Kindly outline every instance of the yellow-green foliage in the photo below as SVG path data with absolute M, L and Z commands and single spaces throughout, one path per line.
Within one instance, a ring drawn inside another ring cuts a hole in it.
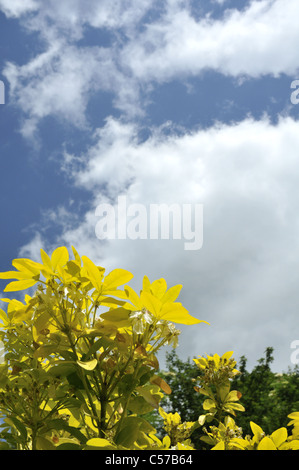
M 196 391 L 201 393 L 209 397 L 203 402 L 203 407 L 206 413 L 198 417 L 198 422 L 202 426 L 205 433 L 200 439 L 211 446 L 211 450 L 299 450 L 299 413 L 293 413 L 288 416 L 293 419 L 288 425 L 294 425 L 292 434 L 288 435 L 287 429 L 283 427 L 275 431 L 269 436 L 265 435 L 261 427 L 251 421 L 250 424 L 253 436 L 247 436 L 243 437 L 242 429 L 238 427 L 232 416 L 236 417 L 236 411 L 244 411 L 244 407 L 238 402 L 242 396 L 241 393 L 235 390 L 230 391 L 230 380 L 240 372 L 235 369 L 236 363 L 231 357 L 233 353 L 229 351 L 220 357 L 218 354 L 206 358 L 200 357 L 193 360 L 203 373 L 198 378 L 200 385 L 195 387 Z M 216 422 L 207 428 L 204 425 L 211 422 Z
M 237 372 L 231 352 L 218 356 L 198 357 L 195 361 L 201 372 L 195 390 L 207 396 L 203 406 L 204 412 L 195 423 L 182 423 L 179 413 L 168 413 L 159 406 L 163 395 L 171 393 L 170 387 L 158 374 L 159 364 L 156 354 L 163 345 L 170 344 L 175 348 L 180 332 L 174 324 L 194 325 L 203 322 L 190 315 L 178 300 L 182 285 L 168 287 L 164 278 L 152 282 L 144 275 L 141 292 L 135 292 L 128 284 L 134 275 L 123 269 L 116 269 L 107 274 L 104 268 L 96 265 L 86 256 L 81 257 L 73 247 L 72 260 L 66 247 L 58 247 L 50 256 L 41 249 L 41 263 L 26 259 L 16 259 L 11 263 L 16 270 L 0 273 L 0 279 L 14 279 L 3 290 L 8 293 L 35 288 L 33 295 L 25 294 L 24 300 L 5 298 L 1 300 L 7 304 L 6 311 L 0 310 L 0 338 L 5 348 L 5 360 L 0 366 L 0 414 L 2 425 L 0 448 L 43 450 L 79 449 L 118 450 L 184 449 L 195 450 L 192 443 L 192 431 L 202 427 L 204 442 L 214 450 L 299 449 L 299 413 L 292 413 L 289 419 L 294 431 L 289 436 L 285 427 L 266 437 L 257 424 L 251 423 L 253 437 L 244 436 L 234 420 L 236 412 L 245 409 L 239 402 L 242 394 L 230 389 L 230 380 Z M 157 409 L 164 421 L 165 436 L 160 439 L 153 427 L 144 417 L 148 412 Z

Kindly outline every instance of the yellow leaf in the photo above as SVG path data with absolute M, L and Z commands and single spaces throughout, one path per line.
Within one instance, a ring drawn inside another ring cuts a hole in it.
M 92 371 L 93 370 L 94 370 L 97 365 L 97 359 L 93 359 L 93 360 L 86 362 L 80 361 L 78 360 L 77 362 L 79 366 L 86 370 Z
M 220 357 L 217 353 L 215 355 L 214 353 L 213 359 L 217 370 L 219 367 L 220 361 Z
M 22 272 L 16 271 L 6 271 L 8 272 L 4 272 L 0 273 L 0 279 L 16 279 L 20 280 L 25 279 L 32 278 L 32 274 L 30 272 L 30 274 Z
M 285 427 L 281 427 L 273 432 L 270 437 L 276 446 L 277 447 L 279 447 L 282 443 L 286 441 L 288 436 L 287 430 Z
M 140 299 L 138 295 L 130 286 L 126 286 L 125 288 L 125 292 L 129 301 L 139 310 L 143 309 L 142 308 L 142 305 Z M 129 308 L 130 308 L 129 304 L 128 307 Z
M 225 450 L 225 445 L 224 441 L 221 441 L 217 443 L 211 450 Z
M 147 276 L 144 276 L 143 280 L 143 284 L 142 289 L 144 292 L 150 292 L 151 283 L 150 282 Z
M 51 264 L 54 271 L 55 271 L 58 265 L 62 267 L 68 262 L 69 258 L 69 256 L 68 251 L 66 247 L 63 246 L 61 247 L 56 248 L 52 254 L 51 259 Z
M 260 437 L 263 433 L 263 431 L 261 427 L 254 423 L 255 422 L 250 421 L 250 426 L 252 431 L 254 435 L 257 435 L 260 439 Z
M 102 280 L 104 272 L 104 269 L 102 268 L 99 269 L 88 257 L 84 256 L 82 256 L 83 265 L 86 270 L 88 276 L 94 288 L 100 291 L 102 286 Z
M 162 407 L 159 407 L 159 413 L 164 420 L 168 419 L 167 418 L 167 414 L 163 409 Z
M 42 249 L 40 249 L 41 258 L 44 265 L 48 268 L 52 270 L 52 265 L 51 260 L 47 253 Z
M 211 399 L 206 399 L 203 403 L 203 409 L 206 410 L 211 410 L 209 409 L 214 408 L 216 407 L 215 402 Z
M 76 249 L 72 246 L 72 250 L 75 258 L 75 262 L 80 266 L 81 266 L 81 259 Z
M 163 443 L 163 447 L 167 449 L 169 449 L 169 448 L 171 445 L 171 440 L 169 436 L 168 435 L 164 437 L 162 443 Z
M 167 290 L 161 299 L 161 300 L 163 304 L 169 302 L 174 302 L 178 297 L 182 288 L 182 285 L 176 285 Z
M 207 323 L 207 322 L 197 319 L 189 314 L 187 310 L 179 303 L 175 303 L 169 302 L 164 304 L 160 312 L 160 318 L 176 323 L 184 324 L 189 325 L 197 324 L 202 322 Z
M 108 448 L 112 448 L 116 447 L 112 445 L 108 440 L 101 438 L 91 438 L 93 439 L 89 439 L 86 444 L 87 446 L 101 448 L 105 448 L 110 447 Z
M 122 269 L 115 269 L 109 273 L 105 278 L 103 283 L 103 287 L 105 290 L 109 290 L 114 289 L 119 286 L 125 284 L 130 281 L 133 277 L 132 273 L 126 270 Z
M 231 391 L 228 395 L 226 399 L 226 401 L 230 402 L 231 401 L 238 401 L 242 396 L 241 392 L 237 391 L 238 390 L 235 390 Z
M 6 312 L 4 310 L 0 309 L 0 321 L 1 319 L 5 327 L 9 322 L 8 321 L 8 318 Z
M 151 285 L 151 290 L 154 296 L 160 299 L 162 298 L 165 293 L 167 289 L 167 284 L 165 280 L 166 279 L 160 278 L 162 279 L 155 280 Z
M 27 280 L 14 281 L 10 283 L 5 287 L 4 292 L 10 292 L 23 290 L 31 287 L 37 283 L 39 281 L 31 279 L 27 279 Z
M 257 450 L 277 450 L 276 446 L 270 438 L 266 436 L 262 439 L 257 448 Z
M 224 360 L 229 360 L 233 354 L 233 351 L 229 351 L 225 353 L 220 357 Z
M 151 293 L 142 291 L 140 296 L 141 304 L 153 315 L 157 318 L 160 318 L 160 312 L 162 304 L 160 300 L 153 296 Z
M 41 269 L 43 269 L 43 265 L 39 263 L 33 261 L 29 259 L 22 258 L 18 259 L 13 259 L 12 264 L 15 268 L 24 273 L 28 273 L 28 277 L 31 276 L 35 276 L 39 274 Z

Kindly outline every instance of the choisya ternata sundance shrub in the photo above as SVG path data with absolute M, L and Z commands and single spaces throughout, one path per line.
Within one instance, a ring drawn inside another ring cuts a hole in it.
M 134 275 L 123 269 L 115 269 L 106 275 L 105 268 L 96 265 L 86 256 L 80 257 L 74 247 L 72 260 L 66 247 L 58 247 L 50 256 L 41 249 L 41 263 L 26 259 L 16 259 L 11 263 L 16 270 L 0 273 L 0 279 L 14 279 L 5 287 L 4 292 L 13 292 L 35 287 L 34 295 L 25 295 L 24 302 L 16 299 L 2 299 L 7 305 L 7 311 L 0 310 L 1 325 L 0 336 L 5 348 L 5 360 L 0 367 L 0 410 L 3 421 L 1 437 L 5 443 L 0 445 L 21 449 L 83 449 L 87 448 L 110 449 L 148 449 L 166 446 L 155 435 L 155 429 L 141 416 L 158 407 L 164 393 L 171 393 L 170 388 L 157 373 L 159 366 L 156 354 L 163 345 L 170 344 L 175 347 L 180 332 L 173 323 L 192 325 L 202 322 L 191 316 L 181 303 L 176 301 L 182 286 L 178 285 L 168 289 L 165 279 L 158 279 L 151 283 L 145 275 L 139 295 L 128 284 Z
M 7 306 L 6 311 L 0 309 L 0 339 L 4 345 L 5 355 L 0 367 L 0 416 L 1 420 L 0 449 L 36 450 L 78 449 L 119 450 L 183 449 L 196 450 L 192 443 L 192 432 L 201 427 L 203 431 L 202 440 L 214 450 L 299 449 L 299 413 L 290 414 L 293 433 L 289 436 L 285 427 L 266 437 L 256 423 L 251 423 L 253 437 L 243 435 L 234 420 L 237 411 L 243 411 L 240 392 L 230 390 L 230 379 L 238 372 L 230 353 L 193 359 L 201 371 L 195 390 L 207 396 L 203 406 L 205 413 L 195 422 L 182 423 L 179 413 L 168 413 L 159 406 L 163 394 L 171 393 L 170 386 L 158 375 L 157 351 L 166 343 L 176 347 L 180 332 L 174 324 L 194 325 L 203 322 L 191 316 L 177 299 L 183 286 L 179 285 L 168 288 L 164 278 L 151 282 L 145 275 L 139 295 L 128 284 L 134 275 L 123 269 L 116 269 L 107 274 L 104 268 L 96 265 L 86 256 L 81 257 L 72 246 L 73 260 L 66 247 L 58 247 L 50 256 L 41 249 L 41 263 L 26 259 L 16 259 L 11 263 L 16 270 L 0 273 L 0 279 L 13 279 L 3 290 L 9 293 L 35 288 L 33 295 L 26 294 L 23 301 L 7 298 L 1 299 Z M 144 417 L 148 412 L 157 409 L 164 421 L 165 436 L 160 440 L 154 428 Z

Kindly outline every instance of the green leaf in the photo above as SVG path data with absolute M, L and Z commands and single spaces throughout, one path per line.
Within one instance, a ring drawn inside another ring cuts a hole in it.
M 136 441 L 138 436 L 139 430 L 138 426 L 132 421 L 131 423 L 126 424 L 116 436 L 115 439 L 115 443 L 124 447 L 129 448 L 130 448 L 135 441 Z
M 84 357 L 86 359 L 87 359 L 95 353 L 106 343 L 104 339 L 102 338 L 100 338 L 92 345 Z
M 56 448 L 49 440 L 44 437 L 40 436 L 36 438 L 36 446 L 37 450 L 55 450 Z
M 75 372 L 76 370 L 75 364 L 69 364 L 71 363 L 63 364 L 65 363 L 61 363 L 51 367 L 48 371 L 48 374 L 54 377 L 60 377 L 58 376 L 66 377 L 71 374 Z
M 136 396 L 131 398 L 128 405 L 128 409 L 133 413 L 139 415 L 143 415 L 153 411 L 153 406 L 146 401 L 142 396 Z
M 229 396 L 230 384 L 228 383 L 220 386 L 219 392 L 220 398 L 222 402 L 229 401 L 228 394 Z
M 162 394 L 158 392 L 158 393 L 155 392 L 155 388 L 151 388 L 150 386 L 144 386 L 142 387 L 136 387 L 136 391 L 144 398 L 146 402 L 150 404 L 153 408 L 158 409 L 159 407 L 159 402 L 160 402 L 163 395 Z M 158 391 L 158 386 L 157 389 Z
M 81 444 L 85 444 L 87 440 L 86 436 L 77 428 L 70 426 L 62 419 L 52 419 L 54 420 L 47 421 L 44 429 L 48 431 L 53 429 L 58 431 L 59 430 L 63 430 L 67 432 L 72 436 L 79 440 Z
M 101 314 L 101 318 L 110 322 L 116 324 L 117 328 L 123 328 L 131 326 L 131 322 L 129 318 L 129 311 L 122 307 L 118 307 L 120 308 L 117 308 Z
M 63 443 L 57 446 L 56 445 L 56 450 L 82 450 L 82 446 L 81 445 L 69 442 L 67 443 Z
M 36 358 L 42 357 L 44 358 L 58 351 L 58 346 L 54 344 L 49 344 L 47 345 L 43 345 L 41 346 L 34 352 L 33 357 Z
M 15 427 L 19 432 L 23 440 L 26 441 L 27 439 L 27 432 L 26 428 L 23 423 L 19 421 L 16 417 L 12 416 L 9 417 L 4 420 L 7 424 L 9 424 Z

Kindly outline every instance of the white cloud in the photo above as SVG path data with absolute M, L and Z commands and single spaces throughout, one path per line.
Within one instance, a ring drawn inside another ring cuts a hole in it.
M 158 21 L 148 25 L 147 29 L 132 43 L 128 44 L 126 53 L 123 54 L 123 59 L 131 68 L 134 74 L 141 80 L 152 80 L 165 81 L 180 76 L 189 76 L 198 75 L 208 68 L 216 70 L 224 74 L 234 76 L 245 74 L 256 77 L 266 74 L 272 74 L 276 76 L 282 73 L 294 75 L 299 68 L 299 57 L 298 50 L 295 46 L 299 39 L 299 33 L 296 20 L 299 13 L 299 3 L 295 0 L 286 1 L 282 0 L 263 0 L 261 1 L 252 1 L 244 11 L 228 10 L 222 20 L 213 20 L 208 17 L 196 21 L 187 9 L 178 10 L 169 8 L 166 14 Z
M 296 336 L 299 272 L 298 268 L 299 248 L 298 187 L 299 169 L 298 165 L 299 123 L 289 118 L 283 118 L 275 127 L 266 118 L 258 122 L 248 119 L 231 126 L 221 124 L 206 130 L 199 130 L 179 136 L 155 133 L 146 142 L 138 142 L 138 128 L 109 119 L 102 130 L 94 136 L 99 140 L 89 151 L 87 164 L 76 171 L 75 166 L 70 167 L 76 184 L 90 189 L 92 194 L 90 209 L 80 220 L 74 216 L 74 227 L 67 224 L 58 243 L 74 244 L 78 250 L 96 260 L 109 270 L 118 267 L 129 269 L 135 274 L 134 287 L 139 288 L 144 273 L 152 279 L 165 277 L 169 285 L 183 283 L 182 301 L 191 314 L 210 322 L 212 326 L 200 325 L 194 328 L 183 327 L 179 352 L 184 357 L 205 353 L 223 352 L 233 349 L 236 356 L 247 355 L 253 363 L 262 356 L 265 348 L 270 345 L 276 349 L 276 370 L 289 367 L 290 345 Z M 95 229 L 98 219 L 95 215 L 95 207 L 101 202 L 115 199 L 119 193 L 126 194 L 128 203 L 143 203 L 147 208 L 150 203 L 204 204 L 204 244 L 200 251 L 184 251 L 183 240 L 113 240 L 102 242 L 96 238 Z M 79 154 L 67 161 L 80 160 Z
M 288 74 L 294 77 L 299 65 L 298 49 L 295 45 L 299 42 L 299 32 L 296 19 L 299 13 L 298 0 L 272 0 L 252 1 L 244 11 L 228 10 L 220 21 L 207 17 L 196 20 L 192 15 L 187 3 L 175 0 L 166 2 L 163 9 L 157 15 L 157 4 L 148 0 L 130 2 L 112 1 L 97 2 L 93 0 L 83 3 L 76 0 L 56 3 L 52 0 L 48 2 L 37 2 L 38 10 L 28 17 L 23 18 L 23 23 L 28 29 L 40 32 L 44 51 L 22 66 L 11 63 L 7 63 L 2 73 L 10 83 L 10 101 L 18 105 L 26 115 L 23 130 L 24 136 L 30 137 L 43 117 L 51 115 L 80 127 L 87 126 L 86 109 L 94 94 L 100 90 L 112 92 L 114 97 L 114 105 L 126 116 L 130 118 L 142 115 L 155 82 L 160 82 L 199 75 L 209 68 L 230 76 L 241 78 L 244 74 L 256 78 L 266 74 Z M 110 45 L 104 47 L 79 46 L 77 41 L 84 36 L 87 27 L 112 32 Z M 10 9 L 16 15 L 33 7 L 33 2 L 25 3 L 22 10 L 20 2 L 12 2 Z M 146 24 L 142 23 L 147 12 Z
M 87 124 L 85 113 L 91 94 L 99 90 L 105 91 L 110 90 L 111 86 L 116 87 L 115 82 L 118 79 L 109 53 L 100 47 L 88 48 L 78 48 L 55 42 L 48 51 L 38 56 L 26 64 L 21 66 L 11 63 L 7 64 L 3 72 L 10 84 L 10 91 L 11 101 L 22 109 L 27 117 L 23 129 L 24 134 L 29 137 L 35 131 L 35 127 L 42 118 L 50 115 L 79 127 L 84 128 Z
M 88 25 L 94 28 L 124 29 L 128 35 L 131 29 L 135 29 L 136 25 L 146 13 L 149 9 L 154 7 L 155 3 L 151 0 L 101 0 L 101 3 L 97 0 L 65 0 L 61 3 L 54 0 L 19 0 L 0 0 L 0 7 L 7 16 L 21 17 L 29 11 L 35 11 L 36 14 L 26 18 L 27 26 L 34 30 L 38 30 L 45 38 L 49 38 L 53 30 L 57 34 L 66 34 L 69 39 L 77 39 L 82 36 L 84 27 Z
M 39 7 L 38 2 L 38 0 L 0 0 L 0 9 L 4 12 L 6 16 L 11 17 L 18 17 L 22 15 L 35 10 Z

